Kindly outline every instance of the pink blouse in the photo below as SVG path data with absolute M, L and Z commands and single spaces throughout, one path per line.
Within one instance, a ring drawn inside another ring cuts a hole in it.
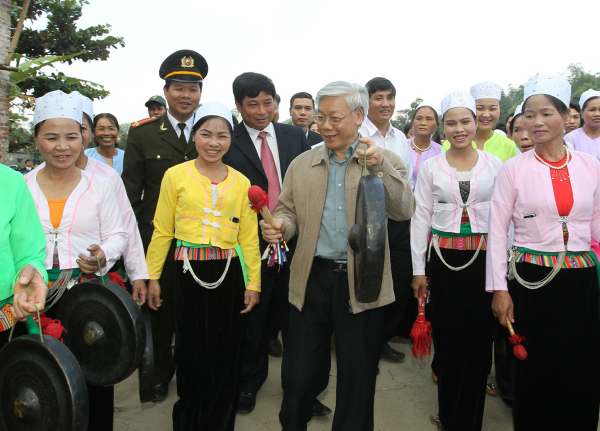
M 486 272 L 486 291 L 507 290 L 506 274 L 507 266 L 508 233 L 510 222 L 514 222 L 514 246 L 527 248 L 542 252 L 559 252 L 564 250 L 563 232 L 557 207 L 549 169 L 534 158 L 534 150 L 507 160 L 498 175 L 491 203 Z M 590 251 L 591 237 L 600 237 L 600 162 L 594 157 L 578 151 L 571 151 L 572 158 L 568 165 L 573 194 L 573 206 L 568 216 L 567 226 L 569 233 L 568 250 L 577 252 Z

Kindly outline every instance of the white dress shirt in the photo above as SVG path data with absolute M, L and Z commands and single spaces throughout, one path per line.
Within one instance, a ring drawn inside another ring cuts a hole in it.
M 184 134 L 185 132 L 186 141 L 189 142 L 191 131 L 195 121 L 195 113 L 185 122 L 186 126 L 183 130 Z M 167 115 L 178 137 L 181 135 L 181 130 L 178 125 L 180 121 L 176 119 L 167 111 Z
M 413 169 L 409 152 L 409 146 L 405 134 L 401 131 L 394 127 L 389 122 L 388 131 L 384 137 L 379 130 L 366 115 L 361 126 L 360 125 L 359 133 L 364 137 L 372 139 L 378 146 L 392 151 L 399 156 L 406 167 L 405 179 L 412 181 Z
M 267 133 L 267 142 L 272 153 L 277 171 L 280 184 L 280 187 L 282 187 L 282 180 L 278 147 L 277 140 L 273 123 L 269 123 L 267 127 L 261 130 Z M 258 136 L 261 131 L 252 128 L 245 123 L 244 124 L 249 134 L 250 138 L 254 144 L 258 155 L 262 161 L 262 157 L 261 150 L 262 140 Z

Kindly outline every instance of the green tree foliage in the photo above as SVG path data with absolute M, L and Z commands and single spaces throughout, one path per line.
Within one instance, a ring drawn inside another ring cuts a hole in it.
M 572 87 L 572 91 L 571 100 L 576 103 L 579 103 L 579 100 L 582 93 L 590 89 L 600 90 L 600 73 L 593 74 L 585 71 L 578 62 L 577 64 L 572 64 L 568 66 L 569 76 L 568 78 Z
M 9 152 L 14 152 L 18 150 L 25 149 L 29 149 L 35 145 L 35 141 L 32 132 L 26 129 L 19 124 L 15 122 L 10 124 L 9 131 Z
M 82 29 L 77 29 L 77 22 L 82 15 L 82 7 L 90 2 L 86 0 L 38 0 L 30 3 L 23 29 L 15 52 L 29 59 L 34 59 L 51 56 L 67 56 L 61 62 L 71 63 L 75 60 L 87 61 L 98 60 L 108 60 L 111 48 L 125 47 L 123 38 L 108 35 L 110 31 L 110 24 L 98 25 Z M 108 95 L 108 91 L 104 90 L 102 86 L 67 76 L 60 72 L 54 72 L 49 75 L 43 72 L 38 72 L 36 76 L 18 83 L 21 93 L 37 98 L 50 91 L 57 90 L 62 90 L 66 92 L 77 91 L 92 99 L 103 98 Z M 15 0 L 13 4 L 11 15 L 11 31 L 14 31 L 22 9 L 23 0 Z M 46 23 L 45 28 L 40 28 L 40 23 Z M 16 57 L 18 66 L 20 62 L 20 57 Z
M 96 88 L 102 91 L 102 86 L 94 83 L 76 78 L 68 77 L 60 72 L 61 80 L 57 81 L 43 73 L 41 69 L 51 67 L 58 62 L 67 61 L 80 53 L 73 53 L 75 54 L 60 56 L 48 56 L 42 57 L 32 60 L 21 62 L 26 58 L 19 54 L 14 54 L 14 58 L 20 62 L 19 68 L 19 72 L 11 72 L 10 76 L 11 80 L 9 91 L 9 97 L 13 114 L 17 107 L 21 112 L 25 109 L 32 109 L 34 106 L 35 96 L 23 92 L 21 87 L 39 83 L 50 87 L 57 86 L 60 88 L 53 88 L 47 91 L 52 91 L 56 89 L 63 89 L 66 85 L 68 92 L 77 90 L 85 85 L 89 87 Z M 26 120 L 26 117 L 18 116 L 10 119 L 17 119 Z M 18 106 L 15 102 L 20 102 Z
M 123 123 L 125 124 L 120 124 L 118 140 L 118 148 L 124 151 L 125 151 L 128 134 L 129 128 L 130 130 L 131 123 Z
M 520 105 L 523 101 L 524 93 L 524 89 L 523 85 L 516 87 L 509 85 L 507 90 L 502 92 L 501 103 L 501 110 L 499 124 L 504 125 L 509 114 L 514 113 L 518 105 Z
M 409 109 L 405 109 L 396 111 L 396 117 L 391 120 L 392 125 L 403 132 L 404 127 L 409 123 L 417 107 L 417 106 L 424 100 L 420 98 L 416 98 L 411 104 Z

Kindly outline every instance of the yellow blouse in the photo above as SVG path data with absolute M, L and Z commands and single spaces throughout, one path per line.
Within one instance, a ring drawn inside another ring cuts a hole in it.
M 154 232 L 146 257 L 150 279 L 159 279 L 172 239 L 175 238 L 190 243 L 211 245 L 226 250 L 235 248 L 239 244 L 243 255 L 248 277 L 247 288 L 260 291 L 260 274 L 261 260 L 259 246 L 257 217 L 248 203 L 248 190 L 251 184 L 249 180 L 239 172 L 228 166 L 228 177 L 217 186 L 218 198 L 213 208 L 212 202 L 211 183 L 209 179 L 198 172 L 193 160 L 175 166 L 167 170 L 162 180 L 160 194 L 154 219 Z

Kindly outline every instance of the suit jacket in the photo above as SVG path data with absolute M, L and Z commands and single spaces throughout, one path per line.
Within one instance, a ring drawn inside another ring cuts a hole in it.
M 155 213 L 163 176 L 167 169 L 183 162 L 194 159 L 198 156 L 195 145 L 191 137 L 185 149 L 167 116 L 167 113 L 154 120 L 148 119 L 133 123 L 129 131 L 124 160 L 124 167 L 122 177 L 128 196 L 140 227 L 140 232 L 145 247 L 148 246 L 152 233 L 151 223 Z
M 240 172 L 249 179 L 252 185 L 257 185 L 268 192 L 268 181 L 254 144 L 243 122 L 234 127 L 234 140 L 228 151 L 223 158 L 224 163 Z M 283 182 L 290 163 L 300 154 L 310 149 L 310 147 L 302 129 L 294 126 L 278 123 L 273 123 L 275 131 L 279 153 L 281 176 Z M 261 246 L 261 250 L 266 247 L 266 242 L 263 240 L 259 230 L 259 238 Z M 263 218 L 259 215 L 259 221 Z
M 267 192 L 268 188 L 268 181 L 254 144 L 251 140 L 246 127 L 243 122 L 234 127 L 234 141 L 223 158 L 224 163 L 239 171 L 249 179 L 252 185 L 257 185 Z M 286 171 L 293 159 L 303 152 L 311 148 L 301 128 L 279 123 L 273 123 L 275 131 L 279 152 L 280 167 L 282 182 L 285 177 Z
M 307 284 L 315 253 L 326 199 L 329 168 L 329 152 L 325 146 L 319 146 L 301 155 L 289 167 L 283 187 L 275 217 L 284 219 L 286 227 L 284 234 L 285 239 L 298 235 L 297 249 L 291 264 L 289 291 L 289 302 L 301 311 L 304 303 Z M 379 177 L 383 181 L 385 192 L 385 208 L 387 217 L 396 220 L 409 220 L 415 210 L 415 200 L 411 189 L 412 182 L 405 180 L 406 168 L 400 158 L 392 151 L 381 149 L 384 156 L 383 165 L 376 171 L 369 172 Z M 381 291 L 378 300 L 371 303 L 358 303 L 354 291 L 354 253 L 348 245 L 347 275 L 352 314 L 386 305 L 394 301 L 390 263 L 388 239 L 386 234 L 385 258 Z M 355 213 L 358 184 L 363 171 L 355 151 L 349 160 L 345 175 L 345 195 L 348 230 L 355 224 Z M 367 149 L 366 145 L 359 143 L 357 149 Z
M 309 130 L 308 133 L 308 140 L 309 144 L 311 147 L 319 143 L 323 142 L 323 139 L 320 134 Z

